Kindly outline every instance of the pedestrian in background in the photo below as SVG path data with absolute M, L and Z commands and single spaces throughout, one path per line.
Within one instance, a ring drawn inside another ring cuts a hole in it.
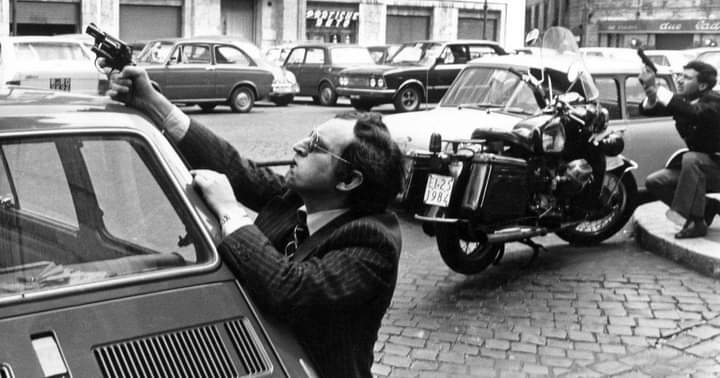
M 396 283 L 401 240 L 398 219 L 386 209 L 402 187 L 401 152 L 377 113 L 347 113 L 322 124 L 294 145 L 294 164 L 283 177 L 244 158 L 226 141 L 183 113 L 152 87 L 145 71 L 137 67 L 127 67 L 113 79 L 110 96 L 144 112 L 173 139 L 193 169 L 194 182 L 220 221 L 223 238 L 217 250 L 260 305 L 288 322 L 322 377 L 371 377 L 371 367 L 374 360 L 373 349 L 383 317 L 390 303 Z M 244 206 L 258 212 L 254 223 L 248 216 Z
M 686 143 L 689 151 L 683 154 L 680 165 L 665 168 L 649 175 L 646 180 L 646 186 L 649 191 L 670 207 L 667 214 L 670 219 L 684 225 L 675 238 L 692 238 L 706 235 L 708 227 L 716 214 L 720 213 L 720 202 L 713 199 L 706 199 L 706 191 L 720 191 L 720 101 L 720 94 L 712 91 L 717 79 L 716 69 L 709 64 L 699 61 L 691 61 L 683 67 L 684 71 L 678 82 L 678 93 L 674 94 L 666 88 L 656 86 L 654 73 L 645 66 L 639 77 L 647 96 L 640 106 L 641 114 L 649 116 L 673 116 L 678 133 Z

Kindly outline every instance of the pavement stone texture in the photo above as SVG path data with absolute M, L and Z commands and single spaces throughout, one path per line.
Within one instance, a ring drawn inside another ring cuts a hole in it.
M 398 285 L 390 308 L 384 320 L 375 349 L 375 363 L 372 370 L 376 377 L 709 377 L 720 376 L 720 282 L 636 247 L 628 233 L 624 239 L 594 247 L 576 248 L 550 237 L 537 239 L 549 247 L 530 268 L 525 266 L 532 252 L 526 246 L 510 244 L 504 261 L 479 274 L 470 276 L 454 273 L 444 265 L 431 238 L 403 250 Z M 417 233 L 412 224 L 404 227 L 403 232 Z

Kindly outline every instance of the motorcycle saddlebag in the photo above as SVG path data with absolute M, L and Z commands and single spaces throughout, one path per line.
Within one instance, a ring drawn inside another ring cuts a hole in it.
M 478 153 L 473 158 L 466 188 L 461 201 L 461 208 L 465 211 L 472 212 L 472 216 L 478 217 L 485 222 L 492 222 L 512 219 L 526 215 L 528 199 L 527 170 L 527 164 L 526 160 L 486 153 Z
M 404 207 L 411 211 L 422 209 L 424 192 L 428 175 L 431 169 L 431 162 L 432 154 L 428 153 L 412 151 L 404 157 L 404 186 L 401 200 Z

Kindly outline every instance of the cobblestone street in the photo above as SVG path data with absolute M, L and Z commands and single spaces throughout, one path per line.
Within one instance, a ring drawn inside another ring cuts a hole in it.
M 471 277 L 452 272 L 442 261 L 433 238 L 426 236 L 417 222 L 405 213 L 401 220 L 404 242 L 397 288 L 375 347 L 376 357 L 373 373 L 378 377 L 534 377 L 548 376 L 579 377 L 613 376 L 624 377 L 720 377 L 720 282 L 641 249 L 636 245 L 628 226 L 612 239 L 596 247 L 572 247 L 555 237 L 537 238 L 547 248 L 529 268 L 525 267 L 532 254 L 531 249 L 517 243 L 508 244 L 502 263 Z M 242 151 L 257 159 L 266 160 L 286 158 L 293 142 L 305 134 L 316 124 L 347 108 L 326 108 L 294 104 L 287 108 L 259 107 L 254 113 L 239 116 L 221 112 L 213 115 L 193 114 L 226 137 Z

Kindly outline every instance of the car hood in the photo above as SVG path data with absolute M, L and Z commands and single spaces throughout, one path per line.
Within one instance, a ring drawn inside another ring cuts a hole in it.
M 518 122 L 527 117 L 493 110 L 486 110 L 452 107 L 438 107 L 428 111 L 412 112 L 388 115 L 383 118 L 393 138 L 404 152 L 411 150 L 428 150 L 429 141 L 431 133 L 440 133 L 443 139 L 469 139 L 475 129 L 480 128 L 508 134 Z
M 399 68 L 403 68 L 403 66 L 389 65 L 371 65 L 369 66 L 361 66 L 351 67 L 343 70 L 342 74 L 355 75 L 381 75 L 390 71 L 395 70 Z

